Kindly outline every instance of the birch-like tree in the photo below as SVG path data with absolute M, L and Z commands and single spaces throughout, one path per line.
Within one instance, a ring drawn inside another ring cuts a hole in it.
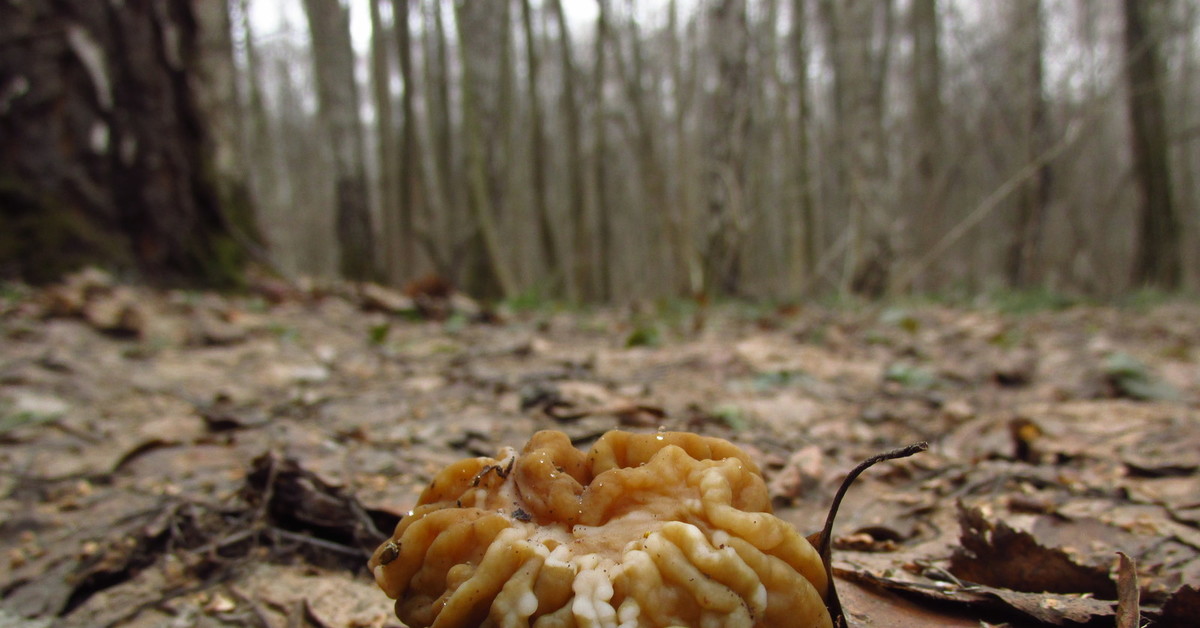
M 359 115 L 359 98 L 354 76 L 355 59 L 350 34 L 349 11 L 337 0 L 303 0 L 309 24 L 321 122 L 333 152 L 337 239 L 339 246 L 339 269 L 343 277 L 356 280 L 373 280 L 379 277 L 375 257 L 375 234 L 369 209 L 365 159 L 365 146 Z

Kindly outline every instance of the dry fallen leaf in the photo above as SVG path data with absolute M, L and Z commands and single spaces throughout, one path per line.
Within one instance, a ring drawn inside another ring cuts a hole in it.
M 1136 568 L 1132 560 L 1124 553 L 1118 551 L 1119 563 L 1117 570 L 1118 603 L 1117 608 L 1117 628 L 1141 628 L 1138 581 Z

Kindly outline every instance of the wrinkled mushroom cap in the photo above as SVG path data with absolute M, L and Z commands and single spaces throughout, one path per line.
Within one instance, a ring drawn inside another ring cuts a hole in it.
M 462 627 L 609 628 L 674 626 L 709 627 L 789 626 L 799 628 L 832 626 L 824 601 L 829 581 L 815 548 L 790 525 L 771 514 L 769 497 L 759 470 L 745 453 L 727 441 L 685 433 L 636 434 L 613 431 L 602 436 L 586 454 L 572 446 L 564 433 L 545 430 L 536 434 L 519 454 L 509 447 L 494 458 L 473 458 L 452 465 L 441 471 L 369 562 L 379 586 L 396 601 L 397 616 L 411 627 Z

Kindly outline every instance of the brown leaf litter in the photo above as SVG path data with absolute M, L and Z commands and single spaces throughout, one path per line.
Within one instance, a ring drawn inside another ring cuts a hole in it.
M 537 429 L 564 429 L 578 446 L 613 428 L 688 430 L 733 440 L 761 462 L 779 515 L 807 533 L 817 531 L 839 481 L 858 460 L 905 443 L 928 439 L 929 453 L 876 467 L 848 493 L 833 533 L 833 567 L 850 626 L 974 626 L 1189 625 L 1200 612 L 1200 306 L 1173 303 L 1145 310 L 1087 307 L 1020 315 L 932 306 L 867 310 L 711 308 L 700 317 L 675 310 L 490 312 L 454 292 L 357 286 L 261 286 L 242 296 L 150 290 L 90 272 L 50 288 L 6 290 L 0 313 L 0 622 L 18 619 L 31 625 L 397 626 L 390 603 L 370 582 L 363 553 L 412 505 L 423 486 L 448 462 L 522 443 Z M 654 343 L 626 346 L 633 328 L 653 331 Z

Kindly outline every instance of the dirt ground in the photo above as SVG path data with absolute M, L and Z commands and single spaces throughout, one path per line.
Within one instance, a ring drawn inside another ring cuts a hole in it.
M 684 430 L 731 439 L 760 459 L 779 514 L 806 533 L 818 531 L 840 480 L 860 460 L 895 447 L 927 439 L 930 451 L 867 471 L 849 493 L 836 522 L 834 564 L 850 626 L 1131 625 L 1131 611 L 1157 626 L 1198 625 L 1200 572 L 1200 306 L 1181 302 L 1140 308 L 1083 306 L 1019 313 L 925 305 L 846 308 L 652 307 L 588 311 L 479 312 L 468 300 L 430 302 L 375 288 L 296 288 L 265 283 L 242 297 L 121 286 L 100 273 L 86 273 L 49 289 L 7 286 L 0 298 L 0 626 L 400 626 L 362 564 L 438 469 L 453 461 L 523 444 L 536 429 L 562 429 L 582 448 L 608 429 Z M 1118 569 L 1118 551 L 1135 567 Z M 1140 587 L 1140 607 L 1128 597 Z

